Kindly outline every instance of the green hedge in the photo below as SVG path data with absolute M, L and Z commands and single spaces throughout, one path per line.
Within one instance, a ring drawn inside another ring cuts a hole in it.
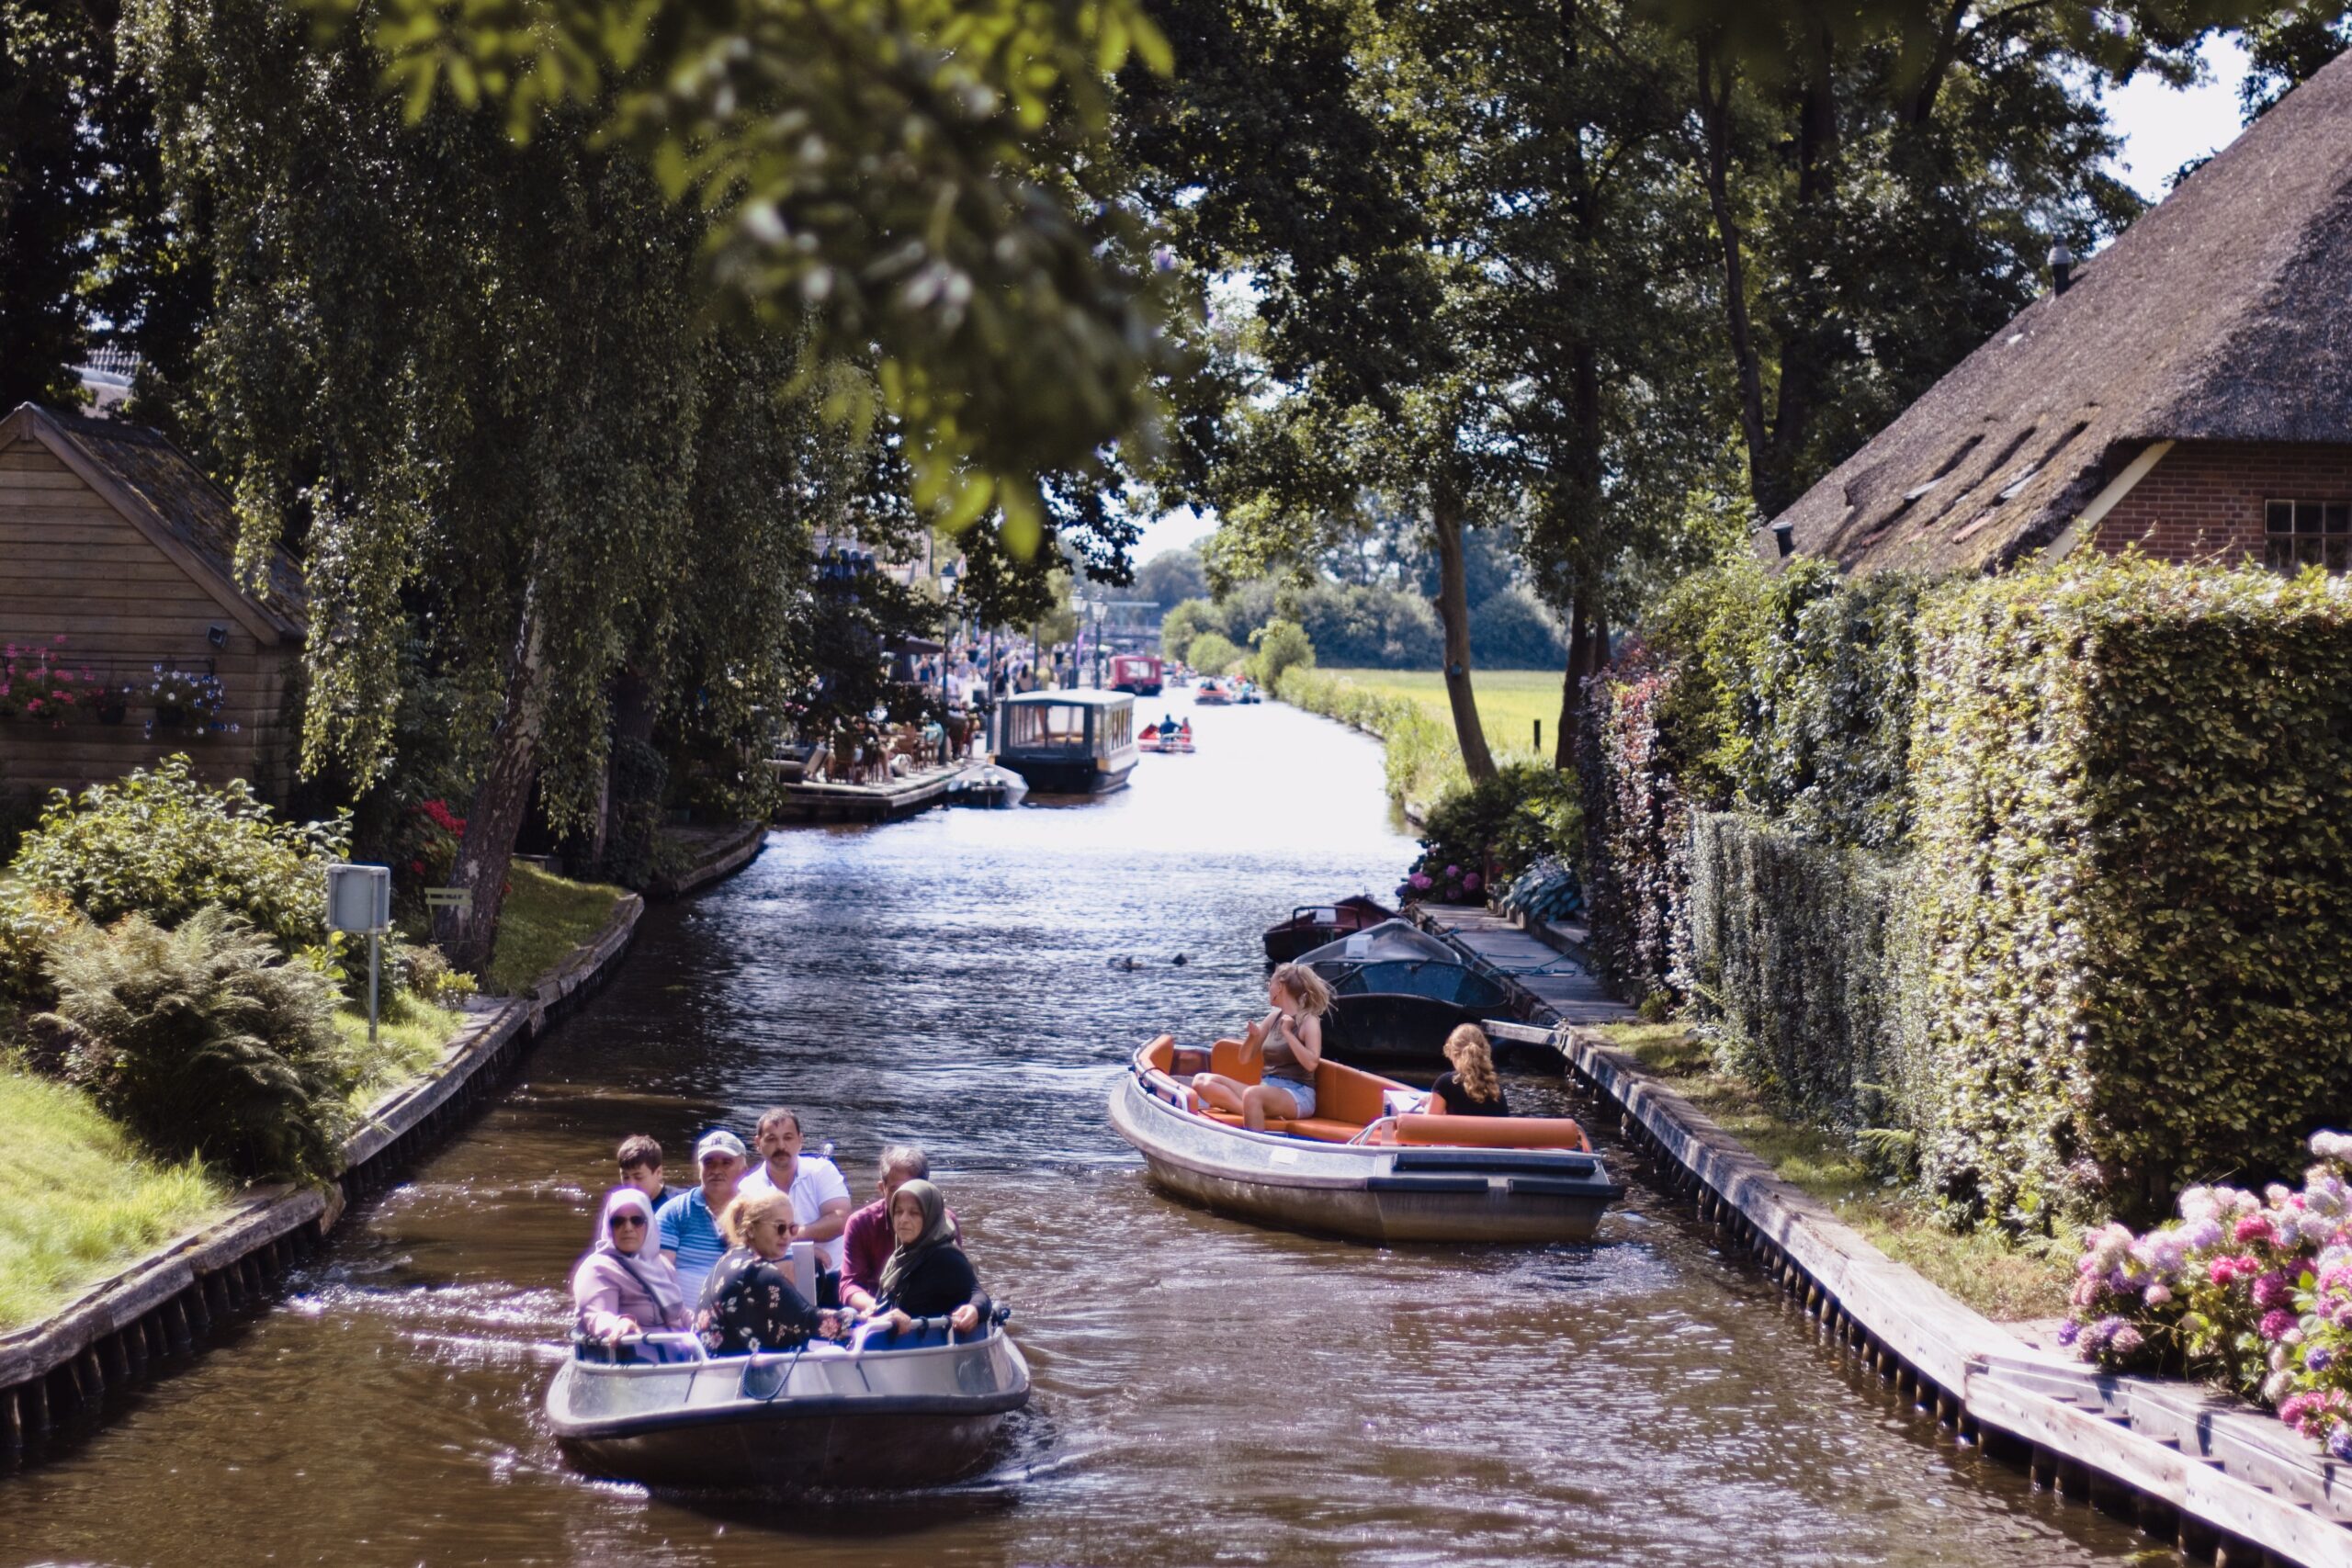
M 1849 1131 L 1881 1129 L 1892 1147 L 1910 1148 L 1933 1102 L 1905 1048 L 1903 999 L 1917 982 L 1917 964 L 1905 962 L 1910 869 L 1905 862 L 1817 841 L 1747 815 L 1700 815 L 1691 829 L 1689 987 L 1700 1015 L 1713 1027 L 1719 1066 L 1760 1089 L 1780 1111 Z
M 1585 720 L 1579 725 L 1577 771 L 1582 800 L 1586 886 L 1591 949 L 1600 977 L 1623 996 L 1640 1000 L 1670 997 L 1687 966 L 1689 856 L 1691 809 L 1679 778 L 1678 759 L 1659 721 L 1674 702 L 1679 676 L 1637 646 L 1587 686 Z
M 2152 1213 L 2181 1182 L 2294 1168 L 2305 1136 L 2352 1101 L 2352 586 L 2312 573 L 2292 581 L 2255 570 L 2218 573 L 2104 560 L 1960 584 L 1927 604 L 1920 629 L 1918 717 L 1912 748 L 1921 932 L 1932 958 L 1924 978 L 1926 1044 L 1948 1090 L 1923 1161 L 1928 1179 L 1965 1215 L 2001 1217 L 2104 1207 Z

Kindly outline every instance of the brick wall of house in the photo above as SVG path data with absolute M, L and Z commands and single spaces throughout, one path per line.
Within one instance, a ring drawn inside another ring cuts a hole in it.
M 2277 500 L 2342 503 L 2352 501 L 2352 446 L 2180 442 L 2101 520 L 2095 540 L 2098 548 L 2115 554 L 2136 543 L 2143 553 L 2168 561 L 2215 560 L 2263 564 L 2268 541 L 2266 503 Z

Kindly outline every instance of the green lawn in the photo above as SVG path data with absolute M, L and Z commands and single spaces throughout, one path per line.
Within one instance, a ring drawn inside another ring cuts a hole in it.
M 353 1111 L 363 1112 L 389 1090 L 435 1063 L 464 1019 L 460 1011 L 440 1008 L 405 994 L 387 994 L 383 998 L 375 1053 L 368 1060 L 368 1073 L 349 1099 Z M 337 1010 L 336 1028 L 353 1046 L 364 1051 L 368 1026 L 365 1009 L 347 1006 Z
M 1790 1122 L 1770 1111 L 1752 1086 L 1716 1072 L 1710 1051 L 1679 1023 L 1613 1025 L 1600 1032 L 1772 1167 L 1780 1176 L 1823 1201 L 1878 1248 L 1988 1317 L 2002 1323 L 2062 1315 L 2075 1278 L 2070 1258 L 2031 1254 L 1995 1233 L 1955 1234 L 1921 1210 L 1904 1190 L 1871 1169 L 1841 1136 Z
M 1542 720 L 1544 738 L 1543 753 L 1547 759 L 1556 739 L 1564 676 L 1559 671 L 1521 670 L 1517 671 L 1474 671 L 1471 677 L 1488 745 L 1498 755 L 1533 751 L 1533 722 Z M 1415 701 L 1449 728 L 1453 721 L 1441 672 L 1364 669 L 1335 669 L 1326 671 L 1381 695 Z
M 155 1246 L 225 1213 L 230 1190 L 194 1161 L 174 1167 L 157 1164 L 141 1153 L 127 1133 L 102 1115 L 85 1095 L 67 1086 L 0 1066 L 0 1331 L 36 1322 Z
M 500 995 L 516 995 L 600 931 L 625 892 L 618 887 L 570 881 L 518 862 L 512 867 L 490 974 L 484 977 L 484 989 Z

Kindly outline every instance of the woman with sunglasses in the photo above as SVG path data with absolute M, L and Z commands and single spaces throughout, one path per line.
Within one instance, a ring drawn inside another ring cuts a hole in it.
M 838 1337 L 842 1330 L 838 1312 L 820 1312 L 797 1289 L 783 1265 L 797 1226 L 791 1194 L 771 1189 L 763 1192 L 738 1196 L 720 1216 L 720 1229 L 732 1247 L 713 1268 L 704 1285 L 693 1325 L 711 1355 L 738 1355 L 799 1348 L 813 1336 Z
M 571 1279 L 578 1330 L 582 1337 L 612 1345 L 645 1332 L 688 1329 L 691 1318 L 675 1266 L 648 1241 L 653 1224 L 653 1210 L 644 1192 L 633 1187 L 617 1187 L 606 1195 L 594 1247 L 579 1263 Z

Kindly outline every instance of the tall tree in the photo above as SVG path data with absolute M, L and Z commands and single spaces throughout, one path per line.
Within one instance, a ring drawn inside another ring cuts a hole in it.
M 82 398 L 75 367 L 86 348 L 90 316 L 85 287 L 95 242 L 112 206 L 102 178 L 106 160 L 98 108 L 113 73 L 113 50 L 105 17 L 79 0 L 0 0 L 0 412 L 28 400 L 70 405 Z

